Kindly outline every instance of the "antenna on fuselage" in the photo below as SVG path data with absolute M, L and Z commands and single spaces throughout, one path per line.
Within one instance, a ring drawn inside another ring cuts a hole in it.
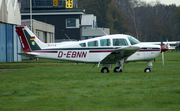
M 109 35 L 104 31 L 103 31 L 101 27 L 100 30 L 107 36 Z
M 65 34 L 66 37 L 71 41 L 72 41 L 69 37 Z
M 65 34 L 64 30 L 61 31 L 64 32 L 65 36 L 71 41 L 73 41 L 69 38 L 71 37 L 68 37 L 66 33 Z

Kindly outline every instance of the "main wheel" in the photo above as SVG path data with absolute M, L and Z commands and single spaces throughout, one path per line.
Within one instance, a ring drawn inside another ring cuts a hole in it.
M 146 73 L 151 72 L 151 69 L 149 68 L 147 68 L 143 71 Z
M 120 71 L 119 70 L 120 67 L 115 67 L 114 69 L 114 73 L 115 72 L 122 72 L 122 69 L 120 69 Z
M 107 67 L 103 67 L 101 70 L 101 73 L 109 73 L 109 69 Z

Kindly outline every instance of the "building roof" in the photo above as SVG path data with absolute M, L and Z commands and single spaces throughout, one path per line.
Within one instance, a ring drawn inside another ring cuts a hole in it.
M 86 29 L 82 31 L 82 36 L 93 36 L 93 37 L 103 36 L 103 35 L 106 35 L 105 33 L 109 34 L 109 28 Z M 104 30 L 102 31 L 102 30 Z M 103 31 L 104 31 L 104 32 Z

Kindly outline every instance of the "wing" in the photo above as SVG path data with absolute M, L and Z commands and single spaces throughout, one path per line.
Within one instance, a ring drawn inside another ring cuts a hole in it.
M 20 55 L 28 57 L 35 57 L 40 55 L 37 53 L 27 52 L 25 53 L 17 53 Z
M 129 47 L 120 48 L 116 50 L 115 50 L 112 52 L 101 61 L 101 63 L 106 64 L 113 64 L 117 62 L 117 60 L 120 60 L 124 58 L 125 60 L 131 55 L 140 49 L 140 47 L 134 46 L 127 46 Z

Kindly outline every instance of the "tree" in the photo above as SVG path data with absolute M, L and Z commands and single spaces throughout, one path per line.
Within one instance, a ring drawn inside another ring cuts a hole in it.
M 108 4 L 108 10 L 106 15 L 107 17 L 108 22 L 107 27 L 111 27 L 111 33 L 129 33 L 130 28 L 128 22 L 128 20 L 124 13 L 120 10 L 118 10 L 118 9 L 115 2 L 113 1 L 112 0 L 110 4 Z
M 180 28 L 180 6 L 176 8 L 176 13 L 172 16 L 172 20 L 173 19 L 175 24 L 177 24 L 178 29 Z M 179 30 L 178 31 L 177 36 L 178 36 L 178 40 L 180 40 L 180 30 Z
M 111 34 L 118 33 L 128 33 L 128 32 L 130 28 L 128 24 L 128 23 L 127 19 L 128 20 L 123 12 L 119 10 L 118 9 L 116 5 L 116 1 L 115 3 L 114 0 L 87 0 L 87 2 L 83 4 L 82 3 L 82 7 L 86 10 L 86 13 L 93 14 L 96 16 L 97 16 L 97 21 L 98 27 L 106 27 L 110 28 L 111 32 Z
M 175 34 L 177 29 L 176 24 L 174 24 L 171 18 L 171 17 L 175 12 L 175 5 L 171 5 L 167 6 L 168 5 L 163 5 L 158 1 L 151 3 L 147 3 L 140 0 L 117 0 L 118 4 L 119 10 L 123 10 L 123 11 L 129 19 L 129 20 L 132 30 L 133 35 L 135 35 L 137 39 L 138 39 L 141 41 L 163 41 L 167 39 L 171 40 L 175 40 Z
M 172 18 L 176 21 L 174 22 L 177 23 L 180 25 L 180 6 L 176 8 L 176 12 L 173 16 Z
M 87 13 L 95 14 L 97 17 L 97 22 L 99 27 L 107 27 L 111 29 L 111 33 L 124 33 L 129 34 L 134 36 L 141 41 L 158 41 L 175 40 L 180 40 L 180 28 L 180 7 L 177 8 L 176 5 L 166 5 L 162 4 L 158 1 L 149 3 L 147 3 L 141 0 L 80 0 L 78 1 L 83 1 L 83 8 L 85 8 Z

